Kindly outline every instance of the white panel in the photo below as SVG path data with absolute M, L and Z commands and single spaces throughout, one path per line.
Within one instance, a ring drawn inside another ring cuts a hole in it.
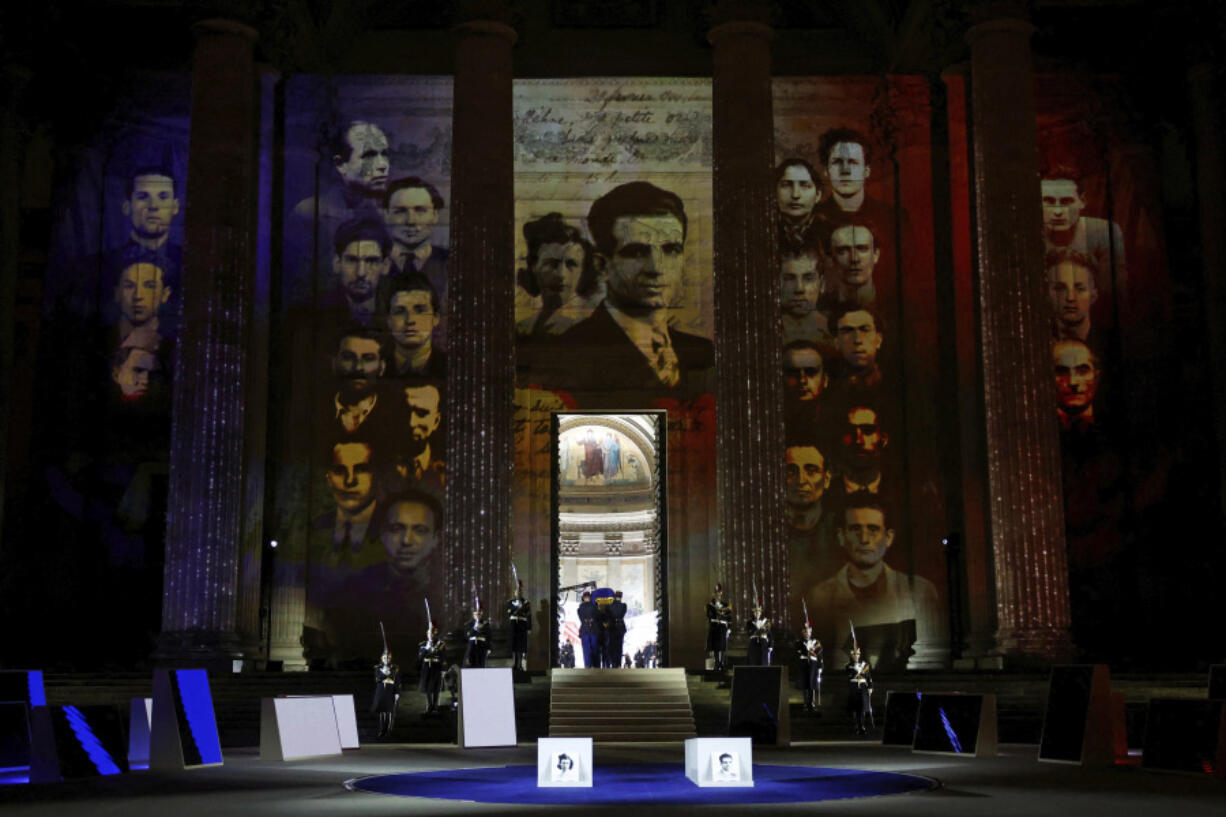
M 475 669 L 465 668 L 460 670 L 460 732 L 461 746 L 465 748 L 496 746 L 515 746 L 517 742 L 515 713 L 511 667 Z
M 360 746 L 353 694 L 344 695 L 333 695 L 332 698 L 340 742 L 342 749 L 356 749 Z
M 148 765 L 150 761 L 150 737 L 152 718 L 152 698 L 131 698 L 130 703 L 130 715 L 128 760 L 130 766 Z
M 539 738 L 537 743 L 538 747 L 538 787 L 593 787 L 593 740 L 589 737 L 568 737 L 566 738 Z M 565 759 L 569 759 L 570 763 L 566 763 Z
M 753 787 L 752 740 L 747 737 L 726 737 L 722 738 L 694 738 L 685 740 L 685 774 L 690 780 L 700 787 Z
M 332 696 L 263 698 L 261 710 L 261 760 L 290 760 L 331 755 L 340 755 L 342 751 Z

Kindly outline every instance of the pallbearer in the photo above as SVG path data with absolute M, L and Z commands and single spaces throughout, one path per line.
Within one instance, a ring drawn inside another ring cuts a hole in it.
M 623 593 L 620 589 L 614 593 L 614 600 L 608 605 L 607 612 L 608 623 L 606 656 L 611 660 L 609 665 L 616 668 L 624 666 L 623 645 L 626 632 L 625 617 L 628 609 L 626 604 L 622 601 Z
M 865 725 L 865 715 L 872 716 L 871 702 L 872 684 L 871 666 L 866 659 L 862 660 L 860 647 L 855 636 L 854 623 L 851 627 L 853 643 L 850 660 L 845 668 L 849 681 L 847 708 L 852 717 L 855 735 L 865 735 L 867 731 Z
M 531 629 L 531 605 L 523 594 L 523 582 L 519 579 L 513 562 L 512 571 L 515 584 L 513 590 L 515 594 L 508 602 L 506 607 L 509 629 L 509 646 L 513 661 L 512 667 L 518 671 L 527 669 L 524 664 L 528 640 L 528 634 Z
M 393 727 L 396 708 L 401 692 L 401 682 L 399 666 L 392 662 L 392 655 L 388 647 L 382 621 L 380 627 L 383 638 L 384 647 L 380 663 L 375 668 L 375 691 L 371 711 L 378 715 L 378 728 L 377 737 L 382 738 L 387 736 Z
M 472 668 L 484 668 L 490 645 L 491 629 L 481 605 L 479 596 L 475 596 L 475 602 L 471 621 L 467 623 L 466 632 L 468 642 L 465 654 L 465 666 Z
M 746 630 L 749 639 L 747 657 L 747 664 L 753 666 L 766 666 L 770 664 L 773 645 L 769 619 L 764 616 L 763 608 L 755 584 L 752 614 L 747 621 Z
M 724 604 L 722 584 L 717 583 L 711 600 L 706 607 L 707 617 L 709 622 L 707 640 L 707 649 L 713 653 L 715 671 L 723 671 L 725 667 L 725 657 L 732 620 L 732 611 L 730 605 Z
M 591 599 L 592 595 L 590 591 L 584 591 L 581 597 L 582 601 L 578 608 L 577 612 L 580 622 L 579 633 L 583 654 L 585 668 L 592 668 L 597 657 L 598 651 L 597 647 L 599 634 L 597 628 L 597 606 Z
M 803 693 L 805 710 L 813 713 L 820 702 L 820 688 L 824 654 L 822 644 L 813 634 L 812 625 L 806 614 L 802 627 L 801 636 L 797 642 L 796 649 L 799 665 L 799 686 Z
M 427 600 L 427 639 L 419 645 L 419 673 L 418 690 L 426 695 L 427 705 L 424 715 L 439 713 L 438 698 L 442 689 L 446 644 L 439 636 L 439 629 L 430 616 L 429 606 Z

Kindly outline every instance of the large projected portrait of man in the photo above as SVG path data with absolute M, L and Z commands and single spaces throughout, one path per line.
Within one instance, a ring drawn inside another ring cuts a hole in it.
M 438 349 L 434 341 L 434 335 L 440 321 L 440 302 L 436 291 L 427 278 L 417 273 L 395 277 L 387 290 L 385 311 L 387 327 L 391 342 L 388 346 L 388 376 L 400 378 L 413 376 L 442 381 L 446 371 L 445 353 Z
M 382 355 L 379 335 L 374 330 L 361 327 L 355 327 L 339 334 L 331 364 L 336 387 L 324 409 L 324 417 L 320 427 L 333 437 L 341 437 L 359 434 L 370 440 L 383 440 L 390 434 L 391 420 L 389 416 L 392 412 L 379 388 L 379 379 L 387 367 Z
M 935 586 L 928 580 L 893 569 L 884 560 L 895 541 L 895 532 L 884 502 L 877 495 L 861 492 L 849 496 L 843 503 L 842 520 L 836 533 L 846 561 L 835 575 L 814 586 L 807 595 L 808 607 L 826 644 L 847 649 L 851 642 L 850 622 L 854 622 L 858 641 L 868 661 L 882 671 L 904 670 L 916 640 L 930 640 L 939 633 L 939 601 Z
M 819 307 L 828 313 L 847 303 L 868 307 L 875 303 L 877 295 L 874 280 L 874 271 L 881 257 L 880 244 L 876 236 L 875 228 L 866 222 L 860 223 L 852 219 L 831 225 L 824 237 L 827 253 L 832 261 L 832 268 Z
M 1093 324 L 1091 308 L 1098 298 L 1094 261 L 1084 253 L 1069 251 L 1050 251 L 1046 258 L 1048 291 L 1053 313 L 1053 337 L 1081 340 L 1094 348 L 1102 349 L 1104 340 Z
M 379 206 L 388 181 L 390 170 L 389 140 L 381 127 L 371 122 L 354 120 L 347 123 L 329 138 L 326 149 L 330 156 L 333 173 L 325 183 L 326 189 L 317 202 L 315 198 L 304 199 L 294 208 L 295 215 L 308 219 L 318 217 L 335 221 L 351 218 L 355 214 L 378 216 Z
M 325 478 L 335 509 L 316 520 L 316 529 L 331 528 L 331 558 L 325 561 L 342 564 L 360 565 L 376 562 L 379 552 L 375 537 L 376 531 L 377 481 L 374 443 L 364 437 L 337 440 L 329 447 Z
M 1057 398 L 1057 410 L 1062 430 L 1085 430 L 1095 424 L 1094 403 L 1098 387 L 1100 367 L 1098 359 L 1090 348 L 1081 340 L 1066 339 L 1053 342 L 1052 352 Z
M 863 393 L 867 391 L 879 392 L 883 377 L 878 362 L 878 356 L 884 341 L 884 325 L 879 313 L 872 309 L 854 304 L 844 304 L 832 313 L 831 322 L 840 357 L 839 377 L 836 386 L 839 393 L 850 392 Z
M 606 279 L 607 295 L 590 316 L 556 338 L 552 351 L 550 387 L 579 392 L 621 391 L 665 395 L 690 395 L 711 391 L 709 379 L 715 358 L 712 341 L 670 326 L 669 317 L 682 284 L 688 219 L 679 196 L 643 180 L 617 186 L 593 202 L 587 220 Z
M 403 401 L 401 408 L 404 419 L 398 423 L 397 441 L 395 447 L 395 469 L 402 480 L 438 495 L 442 495 L 445 473 L 445 463 L 443 459 L 441 426 L 443 414 L 442 393 L 437 383 L 410 381 L 398 389 Z
M 827 362 L 834 359 L 833 348 L 828 344 L 821 344 L 806 340 L 795 340 L 785 346 L 782 354 L 785 428 L 791 431 L 808 432 L 820 428 L 825 395 L 830 382 Z
M 828 493 L 833 474 L 833 467 L 824 453 L 815 431 L 789 433 L 785 450 L 785 485 L 786 489 L 784 509 L 785 531 L 789 545 L 792 584 L 802 593 L 818 581 L 829 576 L 842 562 L 835 537 L 837 514 L 830 511 Z
M 119 314 L 116 329 L 119 341 L 131 341 L 126 345 L 136 345 L 155 350 L 161 341 L 161 324 L 159 315 L 171 296 L 173 289 L 164 270 L 155 264 L 147 262 L 129 264 L 121 271 L 115 288 L 114 299 Z

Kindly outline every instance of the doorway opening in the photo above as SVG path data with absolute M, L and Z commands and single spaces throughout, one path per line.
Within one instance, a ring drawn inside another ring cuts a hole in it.
M 551 635 L 551 666 L 561 666 L 562 657 L 573 651 L 575 668 L 588 666 L 581 641 L 578 608 L 583 590 L 591 590 L 598 605 L 607 605 L 618 590 L 627 609 L 621 656 L 609 657 L 622 666 L 628 658 L 632 666 L 667 666 L 667 560 L 666 411 L 625 411 L 621 412 L 554 412 L 550 428 L 553 457 L 551 482 L 553 631 Z

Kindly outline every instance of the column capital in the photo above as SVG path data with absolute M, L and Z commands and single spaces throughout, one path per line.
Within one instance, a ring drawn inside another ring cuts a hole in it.
M 511 25 L 494 20 L 470 20 L 456 25 L 452 30 L 456 36 L 471 37 L 498 37 L 506 40 L 510 45 L 514 45 L 518 39 L 518 33 Z
M 232 35 L 242 37 L 254 45 L 259 40 L 259 34 L 256 29 L 240 21 L 224 18 L 208 18 L 194 23 L 192 27 L 193 33 L 199 38 L 212 35 Z
M 1028 37 L 1035 31 L 1035 26 L 1024 18 L 1007 16 L 984 20 L 973 24 L 968 28 L 965 38 L 967 44 L 973 47 L 977 41 L 988 35 L 1007 33 L 1017 34 Z
M 708 42 L 714 47 L 718 47 L 722 44 L 734 39 L 753 38 L 760 39 L 769 44 L 774 38 L 774 29 L 766 23 L 754 20 L 731 20 L 715 24 L 709 31 L 707 37 Z

